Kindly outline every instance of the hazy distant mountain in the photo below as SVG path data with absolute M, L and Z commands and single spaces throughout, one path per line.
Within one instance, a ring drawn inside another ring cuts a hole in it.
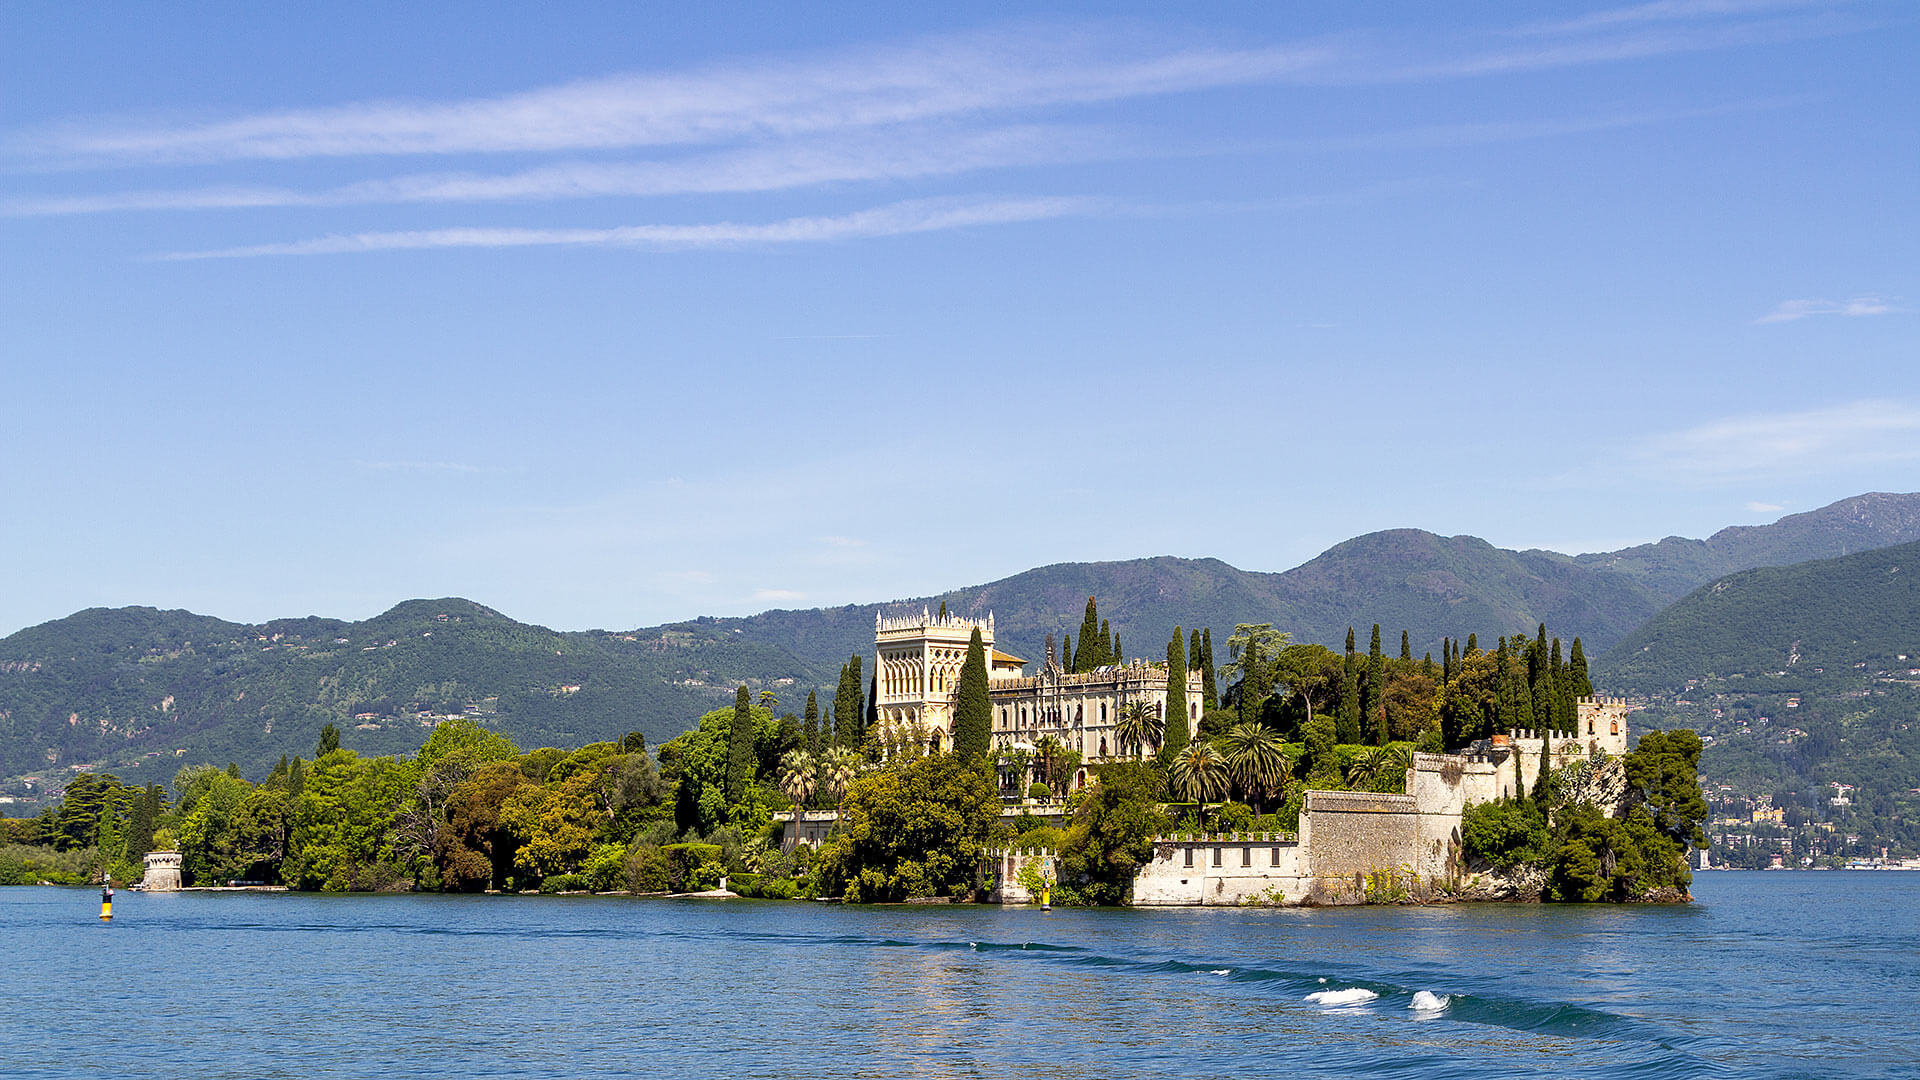
M 1920 667 L 1920 581 L 1920 543 L 1908 543 L 1841 557 L 1743 571 L 1693 591 L 1627 635 L 1594 665 L 1594 679 L 1606 689 L 1638 692 L 1679 691 L 1690 681 L 1733 676 L 1753 678 L 1778 672 L 1798 679 L 1815 669 Z
M 1040 657 L 1047 632 L 1077 632 L 1086 596 L 1096 595 L 1130 655 L 1160 656 L 1173 627 L 1212 626 L 1221 640 L 1235 622 L 1270 622 L 1301 639 L 1338 647 L 1351 624 L 1364 638 L 1373 622 L 1381 623 L 1389 650 L 1397 650 L 1400 630 L 1409 631 L 1415 655 L 1437 649 L 1441 637 L 1529 632 L 1541 621 L 1562 638 L 1583 637 L 1590 655 L 1598 655 L 1661 608 L 1698 586 L 1735 570 L 1796 562 L 1920 539 L 1920 494 L 1872 494 L 1849 499 L 1769 525 L 1726 528 L 1705 541 L 1676 538 L 1611 553 L 1571 556 L 1545 551 L 1511 551 L 1470 536 L 1443 537 L 1413 528 L 1376 532 L 1346 541 L 1283 574 L 1244 571 L 1214 559 L 1153 558 L 1116 562 L 1055 564 L 984 585 L 902 602 L 804 610 L 776 610 L 745 618 L 711 619 L 635 632 L 647 635 L 692 627 L 723 628 L 791 652 L 813 666 L 830 667 L 870 648 L 874 612 L 886 608 L 948 607 L 969 614 L 995 613 L 1001 647 L 1031 659 Z
M 341 725 L 347 747 L 383 754 L 415 748 L 435 715 L 479 715 L 524 745 L 573 744 L 640 730 L 656 743 L 730 697 L 737 683 L 772 690 L 796 710 L 810 687 L 831 687 L 839 663 L 871 648 L 875 612 L 941 604 L 969 614 L 995 613 L 1001 648 L 1037 661 L 1048 632 L 1077 632 L 1086 597 L 1097 596 L 1129 656 L 1160 657 L 1173 627 L 1213 627 L 1220 662 L 1235 622 L 1270 622 L 1302 639 L 1338 647 L 1351 624 L 1362 637 L 1379 621 L 1389 652 L 1408 629 L 1416 656 L 1436 648 L 1441 637 L 1527 632 L 1543 621 L 1563 639 L 1579 635 L 1596 657 L 1674 599 L 1730 571 L 1920 540 L 1920 495 L 1869 494 L 1768 525 L 1725 529 L 1704 541 L 1673 538 L 1619 552 L 1580 556 L 1500 549 L 1478 538 L 1400 529 L 1358 536 L 1285 573 L 1246 572 L 1214 559 L 1151 558 L 1118 562 L 1058 564 L 936 596 L 903 601 L 697 620 L 621 633 L 565 633 L 523 624 L 468 600 L 410 601 L 360 624 L 312 618 L 249 626 L 187 613 L 138 608 L 86 611 L 0 639 L 0 778 L 88 761 L 142 778 L 171 776 L 174 761 L 237 761 L 252 774 L 284 752 L 309 753 L 323 723 Z
M 1574 560 L 1584 567 L 1625 573 L 1653 592 L 1665 606 L 1704 583 L 1741 570 L 1831 558 L 1920 539 L 1920 494 L 1865 493 L 1815 510 L 1788 516 L 1768 525 L 1726 527 L 1704 541 L 1675 537 L 1614 552 L 1580 555 Z

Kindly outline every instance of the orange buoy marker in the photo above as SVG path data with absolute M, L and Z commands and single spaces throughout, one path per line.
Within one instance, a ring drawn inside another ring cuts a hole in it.
M 101 897 L 101 906 L 100 919 L 104 922 L 110 922 L 113 917 L 112 908 L 113 893 L 110 875 L 104 879 Z

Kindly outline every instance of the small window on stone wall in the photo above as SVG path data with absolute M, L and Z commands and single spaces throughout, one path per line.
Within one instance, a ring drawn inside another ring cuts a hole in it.
M 1218 867 L 1222 865 L 1223 850 L 1220 846 L 1215 846 L 1212 852 L 1213 858 L 1212 862 L 1214 867 Z
M 1184 849 L 1184 866 L 1191 868 L 1194 864 L 1194 852 L 1193 847 L 1189 846 Z

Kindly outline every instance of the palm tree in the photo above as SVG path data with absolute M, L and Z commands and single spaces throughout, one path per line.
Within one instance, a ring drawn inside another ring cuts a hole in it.
M 822 756 L 821 785 L 830 801 L 838 803 L 851 783 L 859 776 L 862 760 L 858 752 L 849 747 L 832 747 Z
M 1122 747 L 1132 747 L 1132 754 L 1139 755 L 1144 751 L 1157 751 L 1164 737 L 1165 724 L 1157 707 L 1150 701 L 1140 700 L 1127 703 L 1114 732 Z
M 803 809 L 819 787 L 819 763 L 811 753 L 801 748 L 785 753 L 780 762 L 780 789 L 792 802 L 797 812 Z
M 1257 813 L 1262 802 L 1284 789 L 1289 772 L 1289 763 L 1283 751 L 1283 743 L 1276 733 L 1258 722 L 1250 721 L 1235 725 L 1226 732 L 1223 741 L 1224 756 L 1229 773 L 1254 805 Z
M 1059 760 L 1064 748 L 1058 738 L 1050 734 L 1039 737 L 1034 746 L 1034 761 L 1039 782 L 1044 783 L 1051 787 L 1056 787 L 1054 780 Z
M 1185 799 L 1203 804 L 1224 794 L 1229 780 L 1224 760 L 1209 743 L 1203 740 L 1195 740 L 1175 756 L 1171 768 L 1171 777 L 1174 791 Z
M 1371 750 L 1362 758 L 1357 759 L 1348 766 L 1346 779 L 1350 788 L 1360 790 L 1370 788 L 1377 779 L 1391 771 L 1402 755 L 1383 746 Z

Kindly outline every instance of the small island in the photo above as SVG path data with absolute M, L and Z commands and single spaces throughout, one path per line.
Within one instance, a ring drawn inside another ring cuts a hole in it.
M 994 648 L 994 618 L 928 611 L 876 618 L 874 652 L 850 658 L 825 706 L 810 692 L 799 716 L 748 689 L 651 753 L 639 733 L 575 748 L 522 749 L 468 717 L 439 722 L 412 757 L 361 757 L 326 724 L 312 760 L 284 759 L 257 784 L 232 767 L 185 766 L 171 786 L 128 787 L 107 774 L 76 777 L 61 804 L 32 819 L 0 819 L 0 883 L 141 881 L 150 862 L 160 886 L 280 885 L 295 890 L 694 895 L 885 902 L 938 901 L 1164 906 L 1550 901 L 1667 902 L 1688 900 L 1687 853 L 1707 812 L 1695 775 L 1702 744 L 1690 731 L 1648 732 L 1630 749 L 1626 703 L 1594 696 L 1578 639 L 1567 653 L 1543 626 L 1481 649 L 1474 635 L 1415 660 L 1403 632 L 1397 657 L 1384 652 L 1377 624 L 1366 651 L 1301 644 L 1267 624 L 1236 625 L 1217 667 L 1211 630 L 1175 631 L 1160 658 L 1127 658 L 1090 597 L 1078 638 L 1051 639 L 1037 664 Z

